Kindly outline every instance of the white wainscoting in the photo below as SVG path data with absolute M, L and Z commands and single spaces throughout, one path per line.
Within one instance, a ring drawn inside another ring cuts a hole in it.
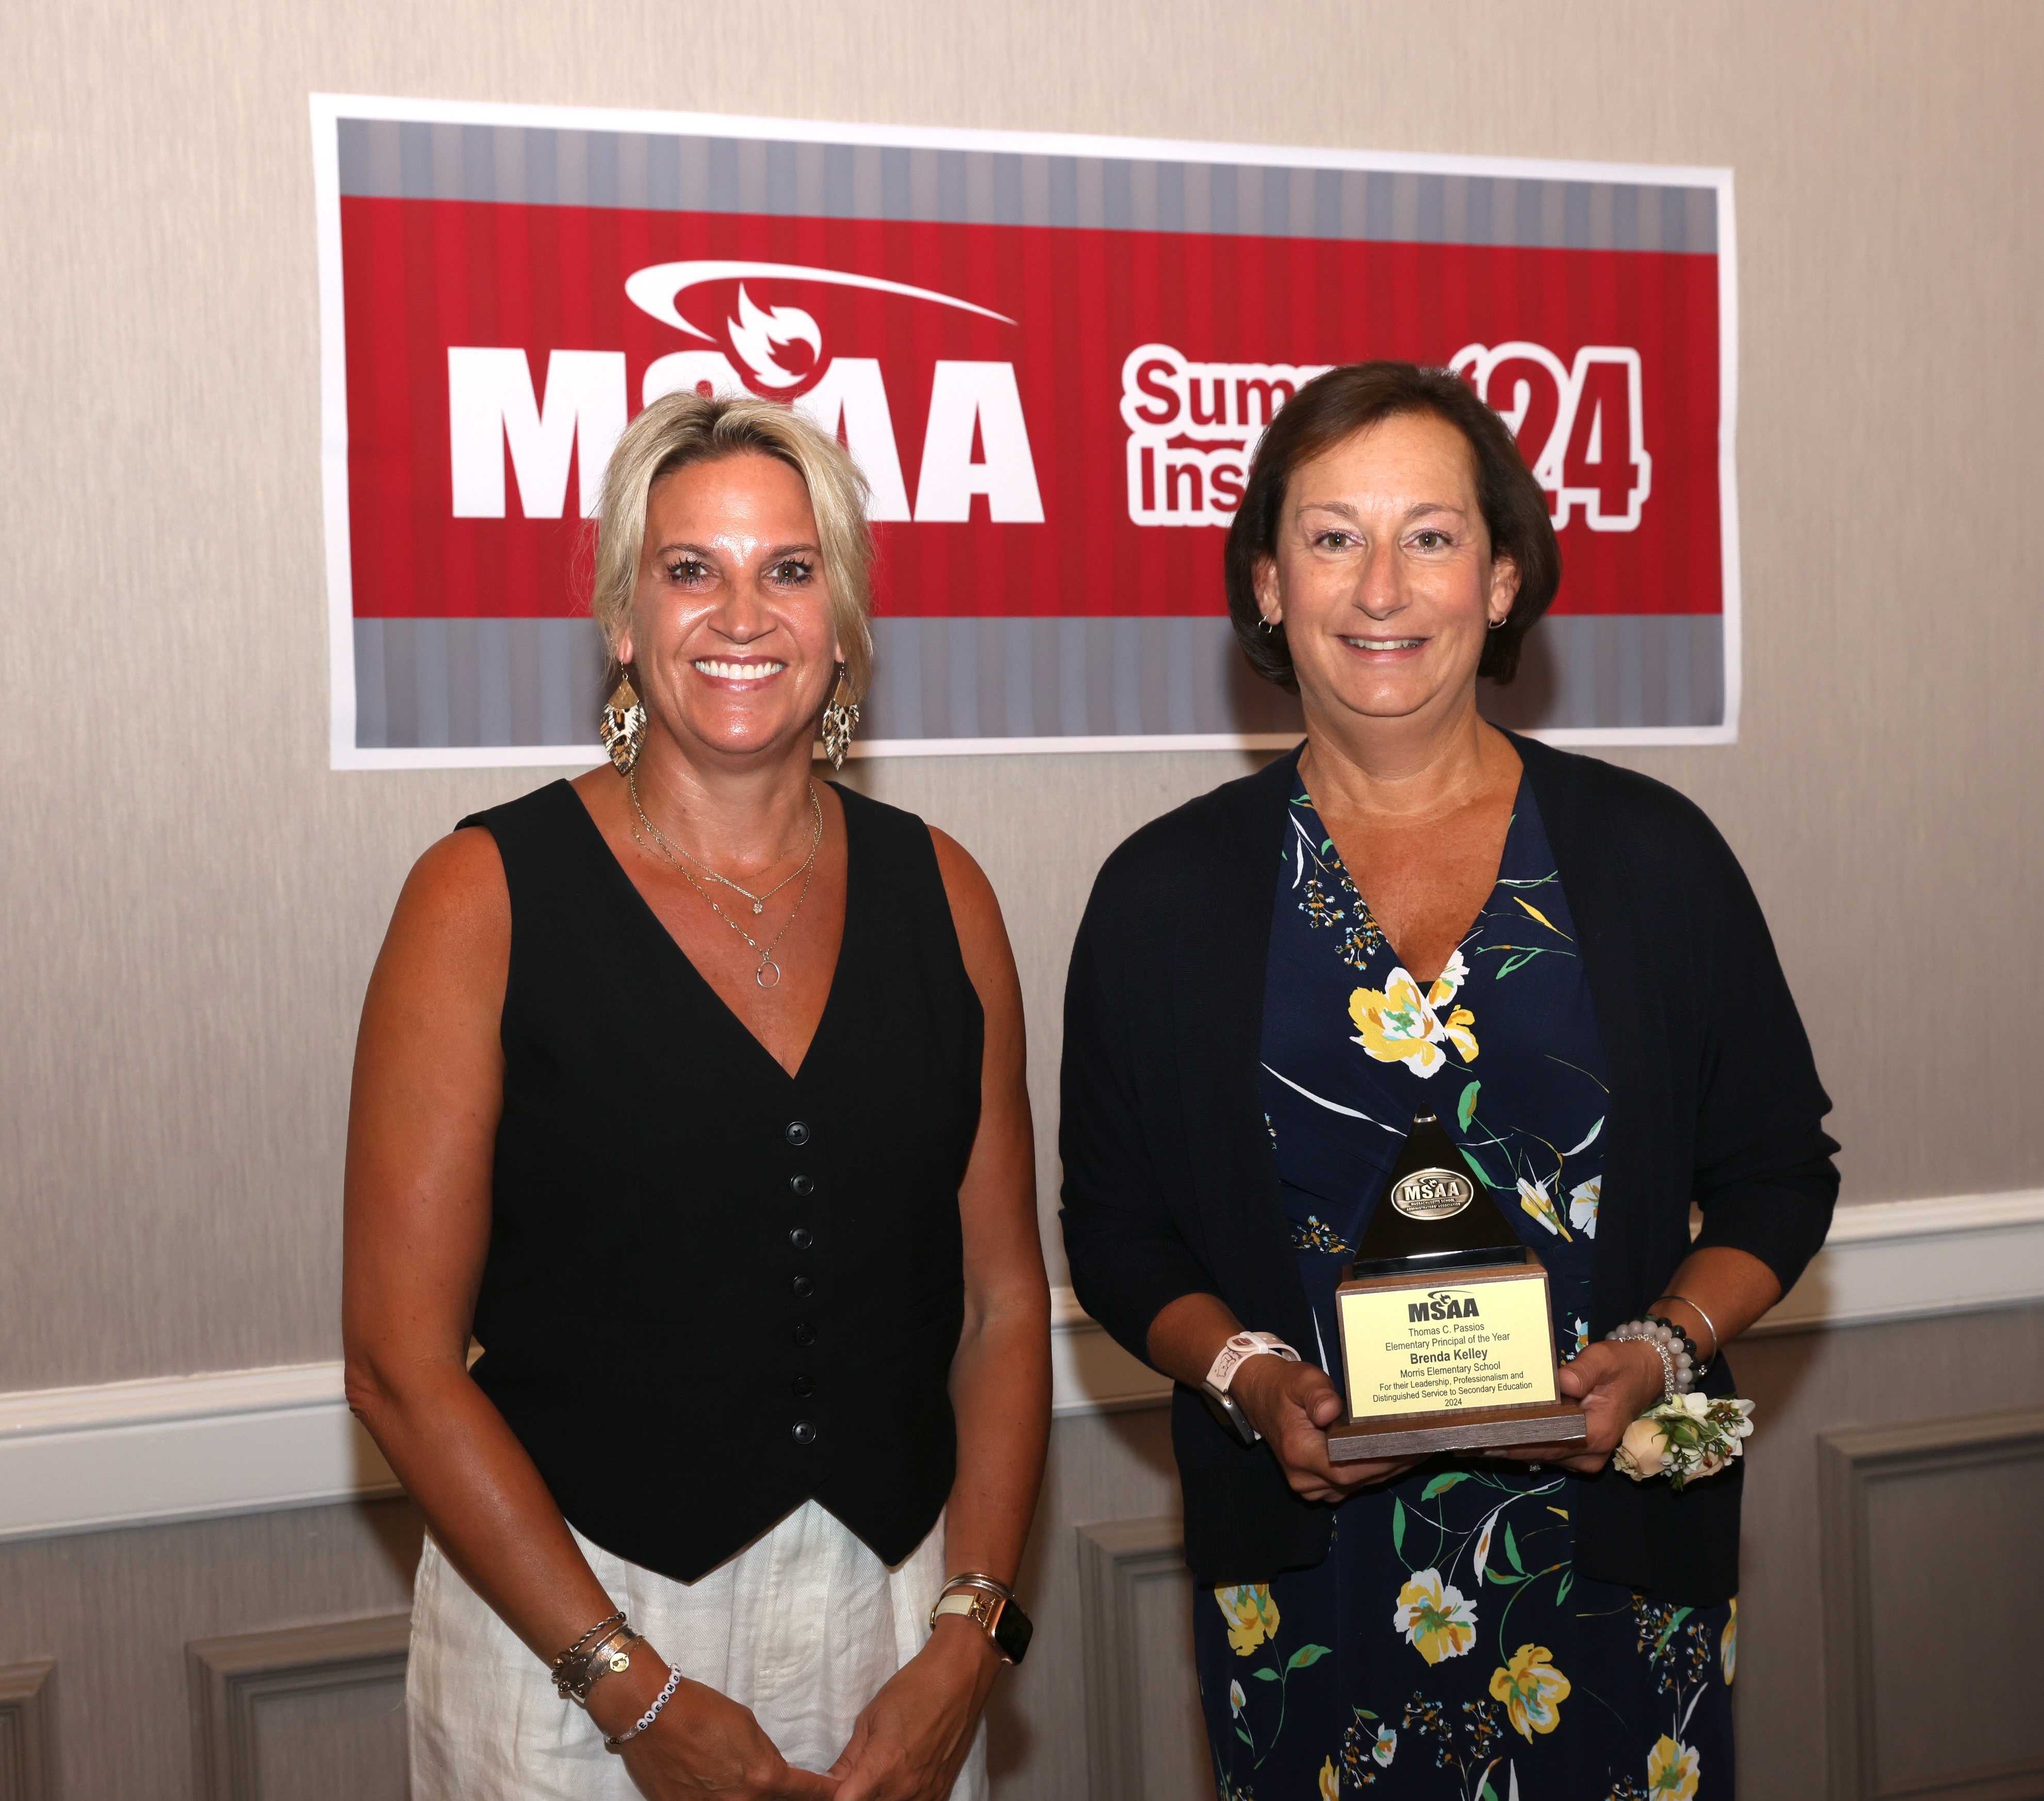
M 345 1406 L 337 1362 L 0 1395 L 0 1542 L 330 1503 L 398 1492 L 396 1477 Z M 1827 1245 L 1800 1282 L 1753 1331 L 1800 1331 L 2044 1301 L 2044 1189 L 1870 1204 L 1841 1209 Z M 1170 1384 L 1123 1350 L 1080 1308 L 1069 1288 L 1053 1291 L 1054 1411 L 1062 1416 L 1157 1404 Z

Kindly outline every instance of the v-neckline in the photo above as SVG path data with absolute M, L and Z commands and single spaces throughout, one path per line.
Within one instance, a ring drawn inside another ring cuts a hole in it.
M 1301 797 L 1368 918 L 1375 923 L 1397 969 L 1403 971 L 1420 988 L 1429 993 L 1470 939 L 1479 932 L 1504 881 L 1512 839 L 1528 790 L 1528 778 L 1522 762 L 1520 781 L 1515 790 L 1505 835 L 1499 851 L 1497 869 L 1470 922 L 1458 936 L 1440 971 L 1424 980 L 1413 973 L 1372 907 L 1369 897 L 1346 861 L 1296 763 L 1293 770 L 1293 805 Z
M 846 839 L 845 917 L 824 1006 L 800 1061 L 792 1071 L 782 1065 L 697 966 L 638 888 L 571 782 L 561 782 L 593 839 L 611 877 L 620 885 L 627 900 L 741 1037 L 782 1077 L 792 1085 L 800 1081 L 838 1010 L 840 993 L 847 953 L 851 947 L 855 920 L 857 845 L 851 805 L 845 804 L 845 791 L 836 783 L 830 784 L 839 793 Z

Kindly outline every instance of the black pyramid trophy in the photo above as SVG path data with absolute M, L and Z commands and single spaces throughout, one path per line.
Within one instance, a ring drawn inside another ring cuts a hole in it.
M 1330 1459 L 1339 1462 L 1455 1450 L 1583 1443 L 1587 1429 L 1581 1407 L 1558 1395 L 1547 1271 L 1468 1171 L 1457 1146 L 1433 1113 L 1417 1116 L 1335 1298 L 1348 1415 L 1328 1430 Z

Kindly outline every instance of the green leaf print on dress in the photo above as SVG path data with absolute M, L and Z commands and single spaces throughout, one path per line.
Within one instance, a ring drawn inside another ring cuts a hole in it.
M 1282 1735 L 1289 1681 L 1293 1671 L 1309 1668 L 1329 1653 L 1329 1646 L 1312 1643 L 1301 1645 L 1288 1655 L 1281 1666 L 1275 1661 L 1281 1615 L 1267 1584 L 1233 1584 L 1213 1588 L 1213 1599 L 1229 1622 L 1228 1643 L 1239 1657 L 1249 1658 L 1267 1643 L 1274 1661 L 1247 1671 L 1252 1680 L 1278 1684 L 1279 1700 L 1277 1721 L 1267 1740 L 1259 1749 L 1248 1721 L 1247 1697 L 1239 1680 L 1231 1680 L 1229 1688 L 1230 1707 L 1236 1738 L 1251 1749 L 1254 1766 L 1259 1768 Z

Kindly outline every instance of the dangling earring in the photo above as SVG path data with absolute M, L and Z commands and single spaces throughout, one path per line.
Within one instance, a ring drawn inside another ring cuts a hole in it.
M 851 737 L 859 724 L 861 710 L 858 701 L 845 699 L 846 680 L 843 664 L 839 664 L 832 698 L 821 716 L 821 735 L 825 753 L 835 769 L 842 770 Z
M 620 674 L 620 680 L 602 711 L 599 732 L 609 758 L 620 775 L 628 775 L 636 764 L 646 732 L 647 713 L 631 685 L 628 675 Z

